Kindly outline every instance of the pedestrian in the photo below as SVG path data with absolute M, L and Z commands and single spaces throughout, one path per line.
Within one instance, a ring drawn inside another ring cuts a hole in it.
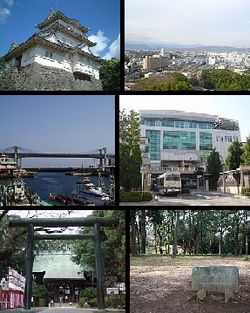
M 60 306 L 61 308 L 63 301 L 63 297 L 61 296 L 59 298 Z

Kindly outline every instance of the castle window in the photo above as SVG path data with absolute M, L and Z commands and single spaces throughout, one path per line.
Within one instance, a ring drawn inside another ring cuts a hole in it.
M 45 54 L 46 57 L 51 58 L 52 58 L 53 55 L 52 52 L 46 51 Z

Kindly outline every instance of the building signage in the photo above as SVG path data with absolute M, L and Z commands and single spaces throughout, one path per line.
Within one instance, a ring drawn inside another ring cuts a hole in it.
M 106 288 L 107 295 L 115 294 L 115 295 L 119 294 L 119 288 Z
M 148 171 L 148 169 L 147 165 L 141 165 L 140 168 L 140 173 L 147 173 Z
M 15 270 L 11 268 L 9 268 L 9 284 L 12 284 L 12 286 L 15 285 L 13 286 L 20 288 L 23 292 L 25 288 L 25 278 L 21 275 Z

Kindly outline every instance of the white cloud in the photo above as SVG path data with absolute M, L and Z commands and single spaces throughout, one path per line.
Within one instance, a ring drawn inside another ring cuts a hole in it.
M 109 51 L 105 54 L 103 58 L 108 60 L 113 58 L 120 59 L 120 34 L 119 34 L 116 40 L 113 41 L 109 48 Z
M 162 44 L 171 42 L 176 43 L 196 43 L 212 45 L 235 45 L 240 47 L 245 46 L 250 46 L 249 34 L 249 30 L 244 21 L 249 20 L 250 0 L 201 0 L 174 0 L 176 1 L 162 0 L 149 1 L 141 0 L 125 0 L 125 6 L 126 12 L 125 17 L 126 43 Z M 233 34 L 237 32 L 237 38 Z
M 4 3 L 10 7 L 14 4 L 14 0 L 4 0 Z
M 10 16 L 11 12 L 10 13 L 10 9 L 8 9 L 13 6 L 14 2 L 14 0 L 3 0 L 2 6 L 0 3 L 0 23 L 5 23 L 8 16 Z M 8 8 L 6 7 L 10 7 Z
M 104 32 L 100 30 L 99 29 L 96 35 L 92 35 L 88 37 L 89 40 L 96 43 L 96 47 L 95 45 L 91 50 L 93 54 L 99 56 L 101 51 L 102 51 L 107 47 L 109 39 L 108 38 L 104 36 Z
M 6 8 L 1 8 L 0 6 L 0 23 L 4 23 L 6 22 L 6 18 L 10 15 L 10 10 Z

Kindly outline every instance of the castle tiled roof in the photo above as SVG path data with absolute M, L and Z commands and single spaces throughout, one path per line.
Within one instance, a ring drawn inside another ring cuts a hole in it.
M 4 57 L 4 61 L 8 61 L 12 58 L 19 55 L 19 54 L 38 43 L 44 44 L 50 47 L 63 52 L 74 54 L 74 53 L 78 53 L 84 56 L 86 56 L 98 62 L 101 62 L 101 59 L 93 54 L 86 51 L 86 49 L 82 49 L 79 47 L 83 44 L 78 45 L 80 46 L 73 47 L 58 40 L 56 42 L 52 42 L 46 39 L 49 35 L 49 31 L 42 31 L 41 33 L 35 34 L 26 41 L 7 53 Z
M 78 29 L 84 33 L 85 33 L 91 30 L 90 29 L 83 26 L 75 19 L 69 18 L 65 16 L 62 12 L 58 11 L 57 11 L 50 14 L 49 15 L 44 21 L 37 25 L 38 28 L 41 29 L 45 27 L 51 23 L 57 20 L 58 19 L 60 19 L 66 22 L 67 23 L 71 24 Z

